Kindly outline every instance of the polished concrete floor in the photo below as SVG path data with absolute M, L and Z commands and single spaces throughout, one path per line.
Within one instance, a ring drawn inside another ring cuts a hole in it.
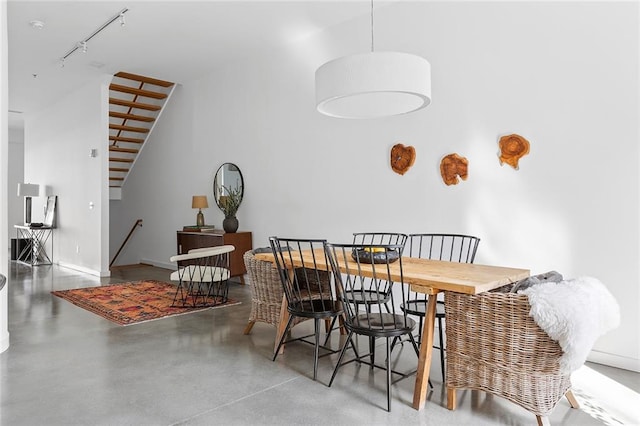
M 437 361 L 433 363 L 431 378 L 434 385 L 423 411 L 412 409 L 413 377 L 403 380 L 392 386 L 392 412 L 385 412 L 385 372 L 351 364 L 342 369 L 332 387 L 327 386 L 337 355 L 321 358 L 318 382 L 312 380 L 312 346 L 301 343 L 288 344 L 284 355 L 271 362 L 275 328 L 258 322 L 250 335 L 243 335 L 250 308 L 250 288 L 236 283 L 231 284 L 230 296 L 242 300 L 241 305 L 205 311 L 128 326 L 120 326 L 51 295 L 50 291 L 145 279 L 169 280 L 170 270 L 143 266 L 118 269 L 106 280 L 56 266 L 31 267 L 11 261 L 8 296 L 10 348 L 0 355 L 0 425 L 248 425 L 335 424 L 527 425 L 536 424 L 534 416 L 511 402 L 476 391 L 460 391 L 458 410 L 449 411 Z M 573 375 L 574 392 L 582 407 L 573 410 L 564 398 L 549 418 L 554 425 L 640 424 L 640 374 L 589 363 Z M 394 352 L 396 369 L 415 369 L 416 357 L 408 348 Z M 335 347 L 340 346 L 339 336 L 335 333 L 330 343 Z M 302 333 L 309 324 L 305 323 L 294 333 Z

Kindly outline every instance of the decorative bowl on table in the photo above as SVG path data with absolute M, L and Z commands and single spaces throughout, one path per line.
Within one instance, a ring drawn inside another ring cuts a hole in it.
M 387 263 L 387 257 L 389 263 L 396 262 L 399 258 L 399 254 L 397 250 L 393 249 L 387 249 L 380 247 L 366 247 L 362 249 L 353 249 L 352 254 L 352 258 L 357 261 L 358 259 L 362 263 L 374 263 L 378 264 L 383 263 Z

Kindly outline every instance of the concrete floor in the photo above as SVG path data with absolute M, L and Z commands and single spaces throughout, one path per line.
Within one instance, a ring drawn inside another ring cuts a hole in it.
M 317 382 L 312 381 L 312 346 L 301 343 L 289 344 L 283 356 L 271 362 L 275 328 L 258 322 L 249 336 L 243 334 L 250 308 L 250 288 L 232 282 L 229 296 L 242 300 L 242 304 L 128 326 L 120 326 L 51 295 L 50 291 L 145 279 L 168 280 L 170 271 L 152 267 L 134 267 L 115 270 L 110 279 L 101 279 L 57 266 L 31 267 L 11 261 L 8 293 L 10 348 L 0 355 L 0 425 L 191 425 L 334 424 L 535 425 L 535 417 L 514 403 L 476 391 L 460 391 L 458 410 L 448 411 L 437 359 L 433 363 L 431 378 L 434 385 L 424 409 L 419 412 L 411 408 L 413 377 L 400 381 L 392 387 L 392 412 L 385 412 L 385 372 L 351 364 L 342 368 L 332 387 L 327 386 L 337 355 L 321 358 Z M 573 375 L 574 391 L 582 407 L 572 410 L 565 398 L 560 402 L 549 419 L 554 425 L 640 424 L 640 374 L 589 363 Z M 416 357 L 408 349 L 395 352 L 397 369 L 415 369 Z M 305 322 L 295 333 L 306 332 L 310 324 Z M 335 348 L 341 343 L 336 333 L 331 342 Z

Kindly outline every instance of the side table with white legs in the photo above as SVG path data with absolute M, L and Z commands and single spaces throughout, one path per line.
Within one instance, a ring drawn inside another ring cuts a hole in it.
M 53 227 L 48 226 L 34 227 L 27 225 L 14 225 L 18 242 L 22 239 L 26 240 L 26 243 L 18 253 L 16 260 L 33 266 L 44 265 L 51 265 L 53 257 Z M 46 249 L 49 245 L 49 250 Z

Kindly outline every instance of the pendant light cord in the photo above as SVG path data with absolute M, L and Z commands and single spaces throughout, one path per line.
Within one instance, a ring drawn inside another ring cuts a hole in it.
M 371 0 L 371 51 L 373 54 L 374 50 L 374 26 L 373 7 L 373 0 Z

